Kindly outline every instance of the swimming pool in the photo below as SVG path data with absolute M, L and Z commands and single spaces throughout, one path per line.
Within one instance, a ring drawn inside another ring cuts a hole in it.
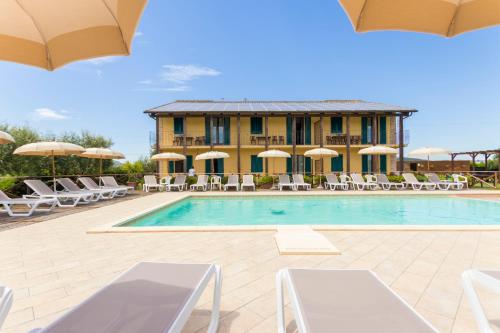
M 445 225 L 500 225 L 500 203 L 492 201 L 469 199 L 444 196 L 373 196 L 337 196 L 333 197 L 323 196 L 272 196 L 190 197 L 119 225 L 117 227 L 202 226 L 231 226 L 298 225 Z

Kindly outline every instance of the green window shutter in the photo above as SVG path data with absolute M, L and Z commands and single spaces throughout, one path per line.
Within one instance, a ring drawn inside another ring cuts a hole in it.
M 305 143 L 306 145 L 310 145 L 311 143 L 311 118 L 308 116 L 306 116 L 305 119 Z
M 387 171 L 387 156 L 385 155 L 381 155 L 379 156 L 380 164 L 380 172 L 382 173 L 386 173 Z
M 211 139 L 210 122 L 210 117 L 205 117 L 205 144 L 209 144 L 208 145 L 211 143 Z
M 331 158 L 331 171 L 334 172 L 342 172 L 343 170 L 343 155 L 341 154 L 339 154 L 339 156 Z
M 292 143 L 292 120 L 291 116 L 287 116 L 286 129 L 286 141 L 287 145 L 291 145 Z
M 257 155 L 251 155 L 251 172 L 254 173 L 259 173 L 263 172 L 263 159 L 258 157 Z
M 362 117 L 361 120 L 361 143 L 363 144 L 367 144 L 368 142 L 368 118 L 366 117 Z M 364 155 L 363 157 L 365 157 Z
M 380 117 L 379 120 L 379 138 L 380 144 L 386 144 L 387 142 L 387 118 L 385 117 Z
M 205 160 L 205 172 L 206 174 L 210 174 L 212 173 L 211 168 L 212 163 L 211 165 L 212 160 Z
M 291 157 L 286 159 L 286 170 L 287 174 L 293 173 L 292 172 L 292 159 Z
M 311 174 L 311 158 L 309 157 L 305 157 L 305 173 L 307 174 Z
M 262 117 L 251 117 L 250 120 L 251 130 L 251 134 L 262 134 L 263 130 L 263 121 Z
M 343 126 L 342 117 L 331 117 L 331 132 L 332 134 L 336 134 L 343 133 Z
M 217 173 L 222 177 L 224 174 L 224 159 L 217 159 Z
M 175 169 L 174 166 L 174 161 L 169 161 L 168 164 L 168 169 L 170 174 L 174 173 Z
M 368 159 L 368 155 L 362 155 L 362 172 L 365 173 L 369 172 L 369 166 L 368 168 L 369 163 Z
M 174 117 L 174 134 L 183 134 L 184 132 L 183 125 L 183 118 L 181 117 Z
M 224 117 L 224 143 L 225 145 L 229 145 L 230 143 L 230 117 Z
M 188 155 L 186 156 L 187 170 L 188 170 L 192 168 L 193 168 L 193 157 L 192 155 Z

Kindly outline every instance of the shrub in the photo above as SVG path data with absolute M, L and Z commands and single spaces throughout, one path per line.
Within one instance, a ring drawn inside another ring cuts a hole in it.
M 10 189 L 17 183 L 17 181 L 15 177 L 7 175 L 8 176 L 0 177 L 0 190 L 8 192 L 7 191 Z

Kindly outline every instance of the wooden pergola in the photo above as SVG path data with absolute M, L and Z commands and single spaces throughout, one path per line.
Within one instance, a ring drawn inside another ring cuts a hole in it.
M 454 170 L 454 161 L 457 156 L 463 155 L 467 155 L 471 157 L 472 161 L 472 171 L 475 171 L 475 165 L 476 157 L 483 154 L 485 162 L 485 166 L 487 166 L 488 159 L 493 155 L 498 154 L 500 154 L 500 149 L 494 149 L 492 150 L 482 150 L 474 151 L 460 152 L 456 152 L 450 153 L 451 157 L 452 171 Z M 500 164 L 499 162 L 498 170 L 500 173 Z

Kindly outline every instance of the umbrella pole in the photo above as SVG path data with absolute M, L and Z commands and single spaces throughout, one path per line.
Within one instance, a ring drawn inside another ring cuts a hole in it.
M 323 158 L 321 155 L 320 160 L 320 165 L 321 163 L 320 169 L 321 171 L 319 175 L 319 184 L 317 188 L 320 189 L 322 189 L 323 188 L 321 179 L 323 171 Z M 313 179 L 314 181 L 314 178 Z
M 428 171 L 429 173 L 430 171 L 430 156 L 428 155 L 427 163 Z
M 54 191 L 56 191 L 56 187 L 55 174 L 55 157 L 56 156 L 52 155 L 52 169 L 53 183 Z

